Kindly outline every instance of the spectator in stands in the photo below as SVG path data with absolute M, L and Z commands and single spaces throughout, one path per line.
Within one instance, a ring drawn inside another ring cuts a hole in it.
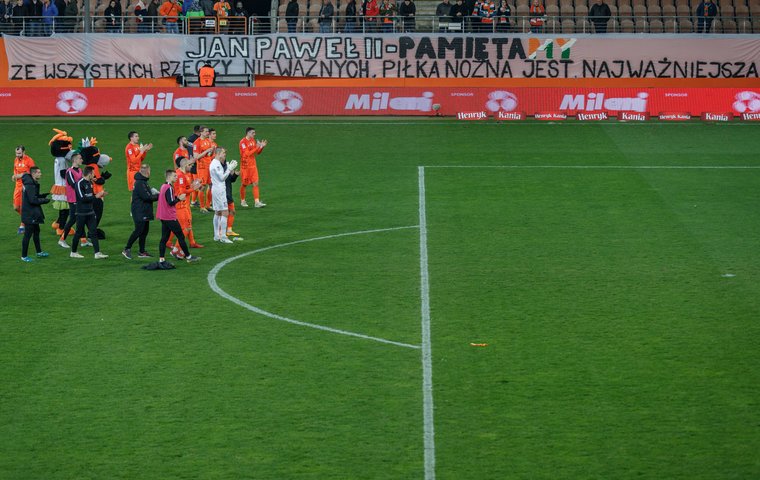
M 444 0 L 437 5 L 436 9 L 435 14 L 438 20 L 439 24 L 446 24 L 451 21 L 450 13 L 452 7 L 448 0 Z M 442 27 L 439 31 L 445 31 Z
M 159 9 L 159 13 L 165 26 L 165 30 L 167 34 L 179 34 L 178 22 L 182 9 L 177 0 L 166 0 Z
M 544 6 L 540 2 L 540 0 L 533 0 L 529 12 L 530 18 L 529 20 L 531 33 L 542 33 L 545 20 L 546 14 Z
M 228 21 L 227 19 L 231 10 L 230 4 L 225 0 L 217 0 L 214 4 L 213 8 L 219 25 L 219 29 L 220 33 L 228 33 Z
M 332 32 L 332 24 L 334 13 L 334 8 L 330 0 L 322 0 L 322 5 L 319 12 L 319 16 L 318 20 L 320 32 L 323 33 L 328 33 Z
M 42 9 L 43 20 L 42 24 L 43 28 L 43 36 L 51 36 L 54 30 L 55 26 L 55 20 L 58 15 L 58 10 L 55 4 L 49 0 L 43 0 L 43 11 Z
M 464 0 L 463 5 L 463 16 L 466 20 L 467 26 L 471 27 L 472 24 L 477 22 L 478 18 L 472 17 L 476 1 L 477 0 Z M 478 28 L 476 23 L 475 29 Z
M 52 3 L 54 3 L 58 11 L 58 17 L 63 17 L 65 14 L 65 0 L 51 0 Z M 56 24 L 58 28 L 58 31 L 62 31 L 61 26 L 64 23 L 61 21 L 57 21 Z M 62 20 L 62 18 L 58 19 L 56 20 Z
M 111 0 L 108 7 L 104 10 L 104 15 L 106 18 L 106 31 L 109 33 L 121 33 L 121 9 L 117 6 L 117 2 L 115 0 Z
M 399 9 L 399 15 L 401 16 L 403 25 L 403 32 L 414 32 L 416 27 L 416 7 L 415 3 L 411 0 L 404 0 Z
M 389 0 L 384 0 L 380 7 L 379 11 L 381 26 L 381 31 L 387 33 L 393 32 L 393 26 L 395 21 L 396 13 L 396 5 Z
M 64 21 L 65 26 L 64 31 L 72 34 L 75 30 L 78 19 L 78 11 L 77 0 L 65 0 Z
M 145 20 L 146 15 L 147 17 L 147 9 L 145 5 L 142 0 L 139 0 L 134 8 L 134 14 L 136 18 L 137 28 L 137 33 L 148 33 L 147 26 Z
M 589 19 L 594 26 L 595 33 L 603 34 L 607 32 L 607 24 L 611 16 L 611 11 L 608 5 L 602 0 L 596 0 L 596 3 L 589 9 Z
M 246 30 L 246 24 L 248 21 L 248 13 L 245 9 L 241 1 L 237 1 L 234 9 L 231 15 L 232 17 L 236 17 L 237 21 L 232 25 L 230 27 L 230 34 L 245 34 Z
M 11 9 L 11 14 L 10 19 L 11 25 L 10 30 L 14 35 L 18 35 L 24 27 L 24 15 L 26 12 L 26 8 L 24 5 L 24 0 L 16 0 L 16 4 Z
M 462 24 L 464 19 L 465 13 L 464 9 L 463 0 L 456 0 L 455 4 L 451 6 L 450 12 L 451 22 L 454 23 L 459 23 L 460 25 L 458 30 L 462 30 L 461 24 Z
M 493 18 L 496 8 L 494 2 L 491 0 L 478 0 L 475 4 L 473 12 L 473 16 L 479 19 L 477 31 L 484 32 L 491 32 L 493 29 Z
M 373 32 L 377 31 L 378 20 L 379 12 L 379 6 L 376 0 L 367 0 L 364 4 L 364 16 L 365 28 L 367 32 Z
M 511 8 L 506 0 L 500 0 L 494 16 L 496 23 L 496 30 L 501 33 L 510 32 L 512 31 L 512 27 L 510 18 L 511 16 Z
M 40 36 L 42 33 L 42 26 L 43 6 L 40 0 L 31 0 L 24 5 L 25 9 L 23 17 L 24 17 L 25 23 L 24 32 L 25 36 Z
M 9 32 L 11 24 L 12 14 L 12 10 L 13 6 L 9 0 L 0 0 L 0 33 L 13 33 Z
M 285 13 L 285 18 L 287 26 L 288 33 L 295 33 L 297 28 L 297 24 L 298 18 L 300 12 L 299 7 L 297 0 L 289 0 L 289 4 L 288 2 Z
M 216 13 L 214 9 L 214 1 L 212 0 L 199 0 L 199 4 L 204 13 L 204 15 L 210 17 L 214 17 Z
M 356 29 L 357 17 L 356 0 L 349 0 L 345 10 L 345 16 L 344 33 L 354 33 Z
M 147 13 L 146 17 L 148 31 L 151 33 L 156 33 L 157 29 L 157 25 L 159 14 L 159 9 L 158 0 L 149 0 L 147 7 Z
M 697 33 L 710 33 L 712 24 L 714 19 L 717 15 L 717 6 L 710 0 L 703 0 L 698 6 L 696 10 L 697 22 L 698 22 Z

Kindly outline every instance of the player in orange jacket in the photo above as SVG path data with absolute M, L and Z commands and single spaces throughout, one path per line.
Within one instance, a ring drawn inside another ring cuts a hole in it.
M 20 145 L 15 148 L 14 171 L 12 178 L 15 182 L 15 186 L 13 196 L 13 207 L 16 212 L 21 215 L 23 188 L 23 184 L 22 179 L 23 175 L 30 172 L 30 168 L 36 166 L 34 160 L 25 153 L 26 151 L 24 145 Z M 17 233 L 22 235 L 25 231 L 25 226 L 23 222 L 19 225 Z

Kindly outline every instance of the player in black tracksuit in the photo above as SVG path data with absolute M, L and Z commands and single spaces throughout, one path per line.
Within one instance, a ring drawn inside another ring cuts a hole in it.
M 76 229 L 71 247 L 72 257 L 78 258 L 77 249 L 79 245 L 79 241 L 84 235 L 84 228 L 87 226 L 90 238 L 93 244 L 96 259 L 107 257 L 100 253 L 99 242 L 96 234 L 97 220 L 93 206 L 95 198 L 102 198 L 106 192 L 99 192 L 97 195 L 93 194 L 92 185 L 92 180 L 94 176 L 94 169 L 91 167 L 85 167 L 83 171 L 83 176 L 76 184 L 74 189 L 76 194 L 77 204 L 76 218 L 77 217 Z

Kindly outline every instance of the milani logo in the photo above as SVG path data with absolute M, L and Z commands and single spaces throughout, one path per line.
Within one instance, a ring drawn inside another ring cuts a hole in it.
M 170 110 L 216 112 L 216 107 L 218 94 L 215 92 L 208 92 L 205 97 L 179 97 L 175 98 L 173 93 L 163 93 L 143 95 L 134 95 L 129 108 L 131 110 L 169 111 Z
M 563 111 L 569 110 L 578 111 L 623 111 L 646 112 L 647 103 L 648 93 L 644 92 L 638 93 L 636 97 L 606 98 L 604 92 L 592 92 L 585 95 L 574 95 L 570 94 L 564 95 L 559 109 Z
M 389 92 L 376 92 L 371 95 L 369 94 L 350 94 L 344 108 L 346 110 L 363 110 L 378 111 L 382 110 L 413 111 L 428 112 L 432 110 L 433 106 L 433 98 L 434 94 L 431 92 L 423 92 L 421 97 L 399 97 L 391 98 Z

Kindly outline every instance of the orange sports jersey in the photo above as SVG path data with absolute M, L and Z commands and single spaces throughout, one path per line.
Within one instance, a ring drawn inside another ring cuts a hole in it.
M 239 143 L 240 157 L 240 164 L 242 169 L 254 167 L 256 166 L 255 160 L 255 156 L 263 151 L 263 147 L 259 147 L 255 138 L 250 140 L 244 137 Z
M 182 194 L 186 195 L 185 200 L 179 201 L 176 205 L 177 209 L 189 209 L 190 197 L 193 189 L 191 185 L 192 179 L 192 175 L 188 173 L 185 173 L 178 169 L 176 171 L 177 179 L 174 185 L 175 193 L 178 196 Z
M 179 147 L 174 151 L 173 158 L 176 166 L 176 161 L 180 156 L 186 158 L 188 158 L 188 152 L 187 148 Z M 177 173 L 179 174 L 179 170 Z
M 199 137 L 193 144 L 193 151 L 196 155 L 201 153 L 207 150 L 213 146 L 213 142 L 209 139 L 204 139 Z M 208 168 L 213 157 L 213 150 L 212 152 L 204 156 L 197 159 L 197 166 L 199 169 L 204 168 Z
M 147 152 L 141 152 L 139 145 L 135 145 L 130 142 L 126 145 L 125 150 L 126 159 L 128 172 L 135 172 L 139 171 Z
M 36 166 L 32 158 L 25 154 L 21 159 L 14 157 L 14 175 L 18 175 L 26 173 L 29 173 L 30 168 Z M 22 179 L 19 177 L 16 181 L 16 187 L 23 187 Z

